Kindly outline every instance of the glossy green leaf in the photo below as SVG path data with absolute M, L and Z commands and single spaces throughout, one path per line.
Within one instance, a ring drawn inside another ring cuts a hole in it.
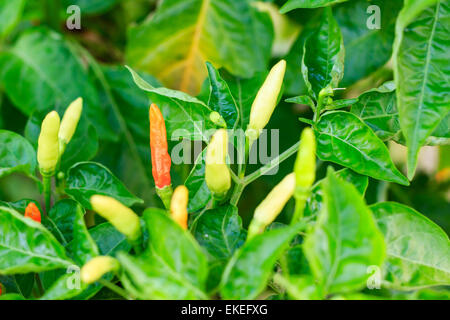
M 201 85 L 207 74 L 205 66 L 206 59 L 211 62 L 218 68 L 224 67 L 233 74 L 245 77 L 251 76 L 255 71 L 262 71 L 266 69 L 270 57 L 273 33 L 270 19 L 267 14 L 258 12 L 251 4 L 249 0 L 234 1 L 216 0 L 174 0 L 162 2 L 152 18 L 129 30 L 127 48 L 127 59 L 131 65 L 137 69 L 146 71 L 158 78 L 166 86 L 196 95 L 200 90 Z
M 314 109 L 315 109 L 315 104 L 313 100 L 308 96 L 306 95 L 301 95 L 303 96 L 298 96 L 287 99 L 285 101 L 289 103 L 294 103 L 298 104 L 307 105 Z
M 450 69 L 448 63 L 450 24 L 450 4 L 446 1 L 437 1 L 436 5 L 431 6 L 418 15 L 419 11 L 435 1 L 415 1 L 411 0 L 406 2 L 405 6 L 398 18 L 396 30 L 396 39 L 394 47 L 394 76 L 396 83 L 400 124 L 408 149 L 408 177 L 412 179 L 416 168 L 419 149 L 424 145 L 426 140 L 450 111 L 450 104 L 448 98 L 450 91 L 448 84 L 450 80 Z M 411 17 L 415 17 L 414 22 Z
M 236 104 L 234 97 L 232 95 L 227 83 L 223 80 L 220 74 L 213 66 L 213 65 L 208 62 L 206 63 L 209 77 L 210 89 L 210 95 L 208 105 L 211 109 L 218 112 L 222 116 L 226 123 L 229 130 L 230 129 L 235 128 L 239 119 L 239 111 Z
M 322 208 L 323 204 L 323 196 L 324 192 L 323 188 L 326 178 L 324 178 L 316 183 L 312 188 L 310 197 L 308 199 L 305 208 L 305 216 L 319 214 Z M 352 184 L 358 191 L 363 197 L 368 186 L 368 177 L 357 173 L 347 168 L 345 168 L 336 172 L 336 176 Z
M 14 172 L 22 172 L 30 176 L 34 176 L 37 164 L 36 157 L 36 152 L 29 142 L 20 135 L 10 131 L 0 130 L 0 178 Z
M 122 252 L 117 255 L 122 267 L 121 282 L 127 290 L 139 299 L 206 299 L 204 291 L 206 283 L 207 267 L 207 258 L 191 234 L 184 230 L 169 217 L 164 210 L 151 208 L 144 211 L 144 218 L 149 234 L 148 247 L 142 255 L 135 257 Z
M 147 92 L 152 102 L 156 103 L 161 110 L 165 120 L 168 139 L 176 139 L 181 137 L 196 140 L 201 140 L 208 141 L 208 137 L 206 136 L 204 131 L 215 127 L 209 119 L 211 109 L 198 99 L 183 92 L 164 88 L 155 88 L 139 76 L 136 72 L 129 68 L 135 82 L 139 88 Z
M 189 191 L 188 212 L 195 212 L 205 207 L 211 199 L 212 195 L 206 183 L 205 178 L 205 166 L 206 148 L 198 157 L 190 173 L 185 182 L 185 186 L 187 187 Z
M 306 40 L 302 62 L 302 72 L 304 80 L 308 88 L 310 94 L 317 99 L 321 90 L 328 86 L 335 88 L 337 87 L 344 74 L 344 58 L 345 54 L 342 35 L 338 25 L 333 16 L 331 8 L 326 8 L 323 13 L 321 23 L 318 29 Z
M 95 194 L 100 194 L 109 196 L 114 198 L 121 202 L 127 206 L 131 206 L 137 203 L 142 203 L 143 201 L 132 194 L 127 189 L 108 169 L 99 163 L 91 162 L 82 162 L 74 165 L 68 172 L 65 192 L 81 203 L 86 208 L 91 209 L 90 201 L 90 197 Z
M 26 0 L 0 0 L 0 38 L 2 38 L 9 34 L 17 24 L 22 14 L 22 12 L 26 2 Z
M 213 260 L 229 259 L 234 253 L 244 242 L 246 237 L 246 233 L 242 226 L 242 222 L 236 207 L 230 205 L 216 208 L 205 211 L 198 219 L 195 225 L 193 234 L 201 246 L 205 248 Z
M 405 185 L 410 184 L 406 179 L 397 169 L 390 158 L 389 152 L 387 148 L 384 144 L 367 125 L 352 113 L 341 111 L 332 111 L 321 116 L 315 127 L 316 136 L 318 147 L 317 154 L 320 159 L 337 163 L 353 170 L 358 173 L 370 176 L 376 179 L 394 182 Z
M 2 258 L 0 261 L 0 274 L 6 274 L 38 272 L 66 267 L 73 264 L 66 255 L 64 249 L 57 241 L 49 231 L 36 222 L 31 219 L 24 217 L 12 209 L 0 207 L 0 255 Z
M 370 90 L 364 93 L 358 98 L 358 102 L 352 105 L 351 112 L 358 116 L 362 120 L 371 128 L 378 137 L 384 141 L 392 139 L 399 134 L 400 126 L 398 119 L 398 112 L 396 106 L 395 84 L 392 82 L 387 82 L 378 88 Z
M 79 277 L 79 273 L 67 273 L 58 279 L 45 293 L 39 300 L 61 300 L 70 299 L 82 293 L 87 287 L 84 283 L 80 281 Z M 78 280 L 76 279 L 78 276 Z
M 95 126 L 99 136 L 107 140 L 113 140 L 116 135 L 107 120 L 107 110 L 103 109 L 100 99 L 91 80 L 84 66 L 74 53 L 70 44 L 59 34 L 44 28 L 33 28 L 23 34 L 12 48 L 0 54 L 0 81 L 11 101 L 24 113 L 29 115 L 35 110 L 46 111 L 49 107 L 57 109 L 64 109 L 78 97 L 84 97 L 84 112 Z M 64 66 L 64 72 L 61 72 L 61 66 Z
M 127 252 L 131 251 L 131 246 L 127 240 L 125 235 L 119 232 L 114 226 L 109 223 L 103 223 L 98 225 L 88 230 L 92 238 L 96 243 L 99 249 L 101 255 L 105 255 L 116 256 L 118 252 L 122 251 Z
M 277 229 L 268 231 L 253 238 L 238 250 L 237 250 L 227 266 L 222 277 L 220 293 L 223 299 L 255 299 L 263 290 L 273 271 L 273 268 L 277 260 L 286 249 L 289 243 L 303 225 L 299 224 L 290 227 Z
M 374 218 L 370 210 L 366 205 L 363 198 L 354 186 L 347 182 L 338 178 L 331 169 L 323 186 L 324 194 L 324 206 L 315 225 L 307 234 L 303 245 L 305 254 L 309 262 L 313 275 L 319 283 L 325 294 L 330 293 L 346 292 L 361 289 L 366 285 L 366 281 L 369 276 L 367 267 L 372 266 L 381 267 L 385 257 L 385 246 L 382 234 L 378 229 Z
M 288 0 L 283 6 L 280 10 L 281 13 L 286 13 L 292 10 L 302 8 L 316 8 L 328 6 L 342 2 L 348 1 L 346 0 Z
M 371 208 L 385 237 L 387 249 L 387 259 L 384 268 L 386 286 L 401 290 L 409 290 L 427 286 L 450 285 L 450 242 L 447 234 L 437 225 L 427 218 L 416 211 L 404 205 L 391 202 L 374 204 Z
M 73 211 L 73 223 L 72 228 L 73 240 L 68 244 L 68 248 L 73 259 L 78 265 L 82 266 L 94 257 L 99 255 L 99 250 L 95 242 L 89 233 L 84 220 L 84 210 L 81 205 L 71 199 L 66 201 L 72 201 L 72 205 L 74 208 L 70 211 Z
M 0 295 L 0 300 L 26 300 L 22 295 L 14 293 L 10 293 L 6 294 Z

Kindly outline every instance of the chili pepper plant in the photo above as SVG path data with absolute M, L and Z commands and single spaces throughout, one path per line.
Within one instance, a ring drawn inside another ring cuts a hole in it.
M 296 0 L 282 1 L 224 0 L 104 1 L 58 0 L 50 1 L 0 1 L 0 299 L 449 299 L 450 275 L 449 214 L 450 0 Z

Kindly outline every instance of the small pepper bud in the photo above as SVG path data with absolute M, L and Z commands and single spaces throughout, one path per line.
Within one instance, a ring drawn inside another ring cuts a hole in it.
M 62 119 L 60 128 L 59 133 L 59 147 L 60 157 L 64 152 L 66 147 L 72 138 L 76 130 L 82 111 L 83 101 L 81 97 L 73 101 L 66 110 Z
M 97 281 L 104 275 L 109 272 L 118 270 L 120 266 L 117 260 L 109 256 L 99 256 L 94 258 L 89 261 L 82 267 L 81 272 L 81 279 L 84 283 L 89 284 L 93 283 Z
M 168 147 L 165 123 L 162 113 L 156 104 L 152 104 L 149 109 L 150 131 L 150 142 L 152 165 L 152 172 L 155 182 L 157 193 L 163 202 L 166 208 L 169 209 L 172 192 L 170 171 L 171 165 L 171 159 L 168 151 Z
M 296 200 L 296 207 L 294 215 L 291 222 L 294 223 L 303 216 L 303 213 L 306 201 L 309 196 L 311 187 L 315 181 L 316 161 L 316 142 L 314 132 L 311 128 L 305 128 L 301 134 L 300 145 L 296 160 L 294 167 L 294 171 L 296 176 L 296 188 L 294 196 Z
M 250 133 L 259 137 L 261 131 L 268 123 L 273 113 L 276 106 L 278 97 L 281 89 L 286 68 L 286 60 L 281 60 L 272 68 L 258 92 L 251 108 L 249 124 L 247 128 L 247 131 L 256 133 Z
M 205 163 L 205 179 L 208 187 L 216 199 L 221 200 L 225 197 L 227 192 L 231 186 L 231 176 L 226 162 L 226 158 L 228 150 L 228 135 L 226 129 L 219 129 L 214 134 L 207 148 Z
M 96 212 L 111 223 L 115 228 L 126 236 L 131 241 L 136 241 L 141 235 L 140 223 L 139 218 L 132 210 L 124 205 L 120 202 L 113 198 L 107 196 L 101 195 L 93 195 L 90 200 L 91 205 Z
M 27 206 L 25 210 L 25 214 L 24 216 L 33 220 L 39 223 L 41 223 L 41 214 L 38 208 L 35 203 L 31 202 L 27 205 Z
M 295 174 L 291 173 L 284 178 L 278 185 L 274 187 L 271 191 L 255 210 L 254 216 L 250 224 L 248 231 L 248 239 L 250 239 L 257 234 L 262 233 L 267 226 L 275 220 L 293 194 L 295 189 Z
M 52 111 L 45 117 L 43 121 L 41 126 L 41 130 L 38 141 L 38 146 L 37 157 L 41 174 L 44 176 L 51 176 L 53 175 L 59 159 L 59 143 L 58 134 L 60 126 L 60 119 L 58 114 L 56 111 Z
M 188 202 L 188 189 L 183 185 L 177 187 L 174 192 L 172 197 L 171 204 L 171 210 L 170 208 L 172 219 L 175 221 L 184 229 L 187 230 L 188 214 L 187 208 Z

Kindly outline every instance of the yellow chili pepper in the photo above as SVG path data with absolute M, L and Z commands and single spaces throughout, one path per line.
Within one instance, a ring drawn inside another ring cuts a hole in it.
M 188 195 L 189 193 L 187 188 L 183 185 L 177 187 L 174 191 L 171 201 L 170 208 L 172 219 L 178 223 L 183 229 L 187 230 L 188 214 L 187 208 L 188 202 Z
M 278 97 L 281 89 L 286 68 L 286 60 L 281 60 L 272 68 L 258 92 L 251 108 L 249 125 L 248 125 L 246 133 L 250 140 L 253 141 L 258 138 L 262 130 L 268 123 L 273 113 L 276 106 Z
M 37 157 L 41 174 L 44 176 L 51 176 L 54 174 L 59 158 L 59 143 L 58 134 L 60 126 L 60 119 L 58 114 L 56 111 L 52 111 L 45 117 L 43 121 L 41 126 L 41 130 L 38 141 L 38 146 Z
M 95 195 L 91 197 L 90 201 L 94 211 L 110 222 L 117 230 L 126 235 L 128 239 L 132 241 L 136 241 L 141 235 L 141 231 L 139 217 L 129 208 L 124 205 L 120 202 L 115 199 L 108 196 L 100 195 Z
M 213 136 L 207 148 L 206 158 L 205 175 L 206 184 L 216 199 L 220 200 L 224 198 L 231 185 L 231 176 L 226 162 L 226 158 L 228 150 L 228 135 L 226 129 L 219 129 Z
M 257 234 L 262 233 L 267 226 L 275 220 L 293 194 L 295 189 L 296 182 L 295 181 L 295 174 L 291 173 L 284 178 L 278 185 L 274 187 L 271 191 L 255 210 L 254 216 L 250 224 L 248 231 L 248 239 L 250 239 Z
M 59 147 L 60 157 L 64 152 L 66 147 L 72 138 L 76 130 L 82 111 L 83 101 L 81 97 L 73 101 L 66 110 L 62 119 L 60 128 L 59 133 Z
M 294 167 L 294 171 L 296 176 L 296 188 L 294 196 L 296 200 L 296 208 L 292 219 L 292 223 L 297 222 L 303 215 L 305 205 L 310 193 L 310 189 L 315 180 L 316 162 L 316 141 L 314 131 L 310 128 L 305 128 L 301 134 L 300 145 L 296 160 Z
M 109 272 L 113 271 L 118 270 L 120 266 L 117 260 L 109 256 L 99 256 L 94 258 L 89 261 L 82 267 L 81 272 L 81 279 L 84 283 L 89 284 L 93 283 L 97 281 L 104 275 Z

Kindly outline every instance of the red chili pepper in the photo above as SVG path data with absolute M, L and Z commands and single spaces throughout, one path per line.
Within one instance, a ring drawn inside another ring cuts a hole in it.
M 165 122 L 162 113 L 156 104 L 152 104 L 149 111 L 150 127 L 150 144 L 152 160 L 152 173 L 155 181 L 155 185 L 160 189 L 165 187 L 171 185 L 170 169 L 171 165 L 171 159 L 168 150 Z
M 2 294 L 2 285 L 0 282 L 0 297 Z
M 31 202 L 27 205 L 27 206 L 25 210 L 25 217 L 30 218 L 35 221 L 41 223 L 41 214 L 38 208 L 35 203 Z

